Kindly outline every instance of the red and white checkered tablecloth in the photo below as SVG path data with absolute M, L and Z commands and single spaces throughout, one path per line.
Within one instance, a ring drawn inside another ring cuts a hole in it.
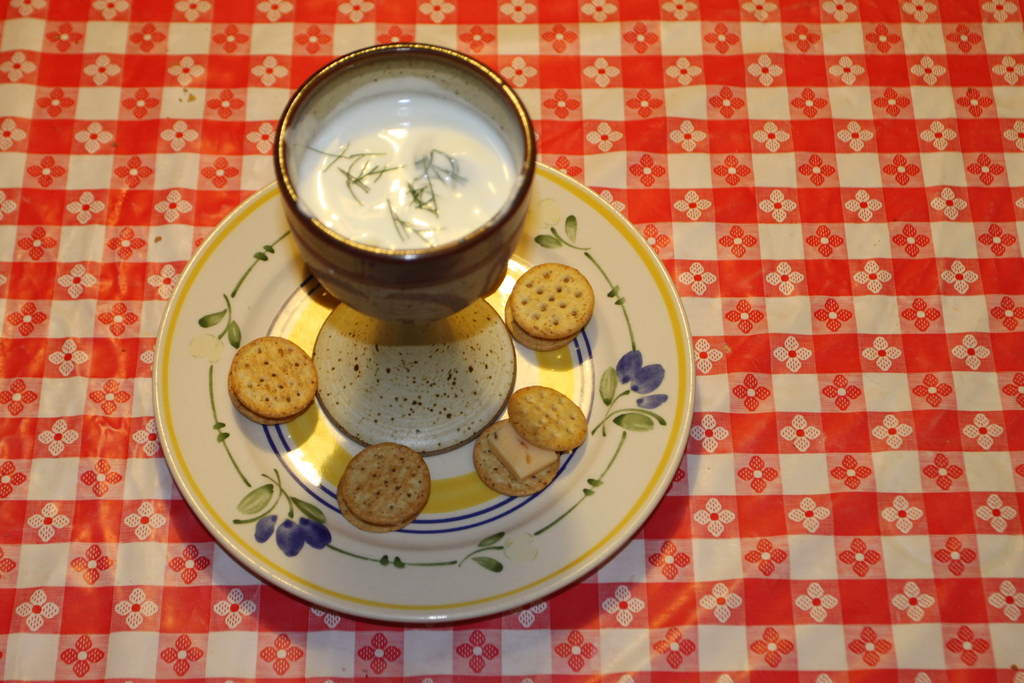
M 1024 683 L 1024 430 L 1024 267 L 1018 226 L 1024 222 L 1024 30 L 1020 0 L 708 0 L 344 0 L 4 0 L 0 53 L 0 667 L 5 680 L 332 679 L 562 681 L 1000 681 Z M 582 582 L 512 614 L 429 629 L 361 621 L 310 607 L 250 575 L 214 543 L 176 491 L 156 440 L 151 385 L 154 341 L 166 302 L 191 253 L 233 207 L 272 180 L 272 135 L 292 89 L 333 57 L 370 44 L 412 40 L 454 47 L 492 66 L 517 88 L 535 121 L 541 160 L 596 190 L 630 219 L 673 276 L 694 333 L 697 365 L 695 425 L 677 479 L 656 512 L 622 552 Z

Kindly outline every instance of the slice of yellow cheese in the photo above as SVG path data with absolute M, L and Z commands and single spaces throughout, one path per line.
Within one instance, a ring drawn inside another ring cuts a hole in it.
M 492 443 L 492 452 L 512 474 L 517 480 L 522 481 L 559 460 L 559 454 L 554 451 L 539 448 L 522 439 L 508 421 L 502 423 L 491 435 Z

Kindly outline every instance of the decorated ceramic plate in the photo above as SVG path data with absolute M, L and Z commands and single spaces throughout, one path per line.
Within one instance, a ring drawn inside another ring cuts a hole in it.
M 472 444 L 428 458 L 432 484 L 427 506 L 412 524 L 394 533 L 368 533 L 354 528 L 338 511 L 335 489 L 348 461 L 362 448 L 335 428 L 316 403 L 289 424 L 267 427 L 248 421 L 233 408 L 227 392 L 227 373 L 235 350 L 257 336 L 285 336 L 311 352 L 320 326 L 337 303 L 311 277 L 294 247 L 275 185 L 258 192 L 234 211 L 202 245 L 182 275 L 167 308 L 158 341 L 154 374 L 156 416 L 166 460 L 182 495 L 208 530 L 239 562 L 269 582 L 319 606 L 354 616 L 402 622 L 436 622 L 485 616 L 529 604 L 590 573 L 623 546 L 650 515 L 677 472 L 690 427 L 694 396 L 694 363 L 690 331 L 674 287 L 663 266 L 632 227 L 595 194 L 549 167 L 538 167 L 526 228 L 501 289 L 488 300 L 500 314 L 515 279 L 533 264 L 558 261 L 579 269 L 592 283 L 597 300 L 592 321 L 569 347 L 553 352 L 532 352 L 517 345 L 516 386 L 543 385 L 558 389 L 580 405 L 588 419 L 589 437 L 579 449 L 562 457 L 559 474 L 548 488 L 531 497 L 509 498 L 484 487 L 472 467 Z

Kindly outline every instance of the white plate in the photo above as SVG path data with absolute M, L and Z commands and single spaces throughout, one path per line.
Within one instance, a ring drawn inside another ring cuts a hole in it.
M 413 524 L 399 532 L 372 534 L 354 529 L 336 509 L 335 486 L 346 463 L 360 448 L 340 434 L 315 406 L 289 425 L 265 428 L 241 417 L 229 402 L 226 377 L 236 346 L 266 334 L 284 335 L 310 351 L 320 325 L 335 304 L 309 274 L 291 241 L 276 186 L 267 187 L 236 208 L 202 245 L 181 276 L 167 309 L 157 344 L 154 377 L 156 419 L 166 460 L 182 495 L 209 531 L 238 561 L 269 582 L 315 604 L 353 616 L 403 622 L 435 622 L 484 616 L 525 605 L 587 575 L 626 543 L 654 509 L 678 469 L 690 427 L 694 401 L 692 337 L 675 289 L 663 266 L 627 221 L 590 191 L 552 169 L 539 166 L 527 225 L 503 287 L 491 300 L 499 312 L 515 278 L 531 265 L 560 261 L 581 270 L 593 284 L 597 300 L 593 319 L 574 343 L 562 351 L 536 354 L 518 346 L 517 386 L 541 384 L 559 389 L 582 406 L 592 431 L 583 447 L 563 458 L 561 471 L 550 487 L 530 498 L 505 498 L 484 487 L 473 471 L 471 446 L 428 458 L 433 483 L 429 505 Z

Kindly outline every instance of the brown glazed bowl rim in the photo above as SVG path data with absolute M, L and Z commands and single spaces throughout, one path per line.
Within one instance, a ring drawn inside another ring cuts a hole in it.
M 280 119 L 275 139 L 274 169 L 283 199 L 291 212 L 309 222 L 318 236 L 359 257 L 388 262 L 410 261 L 427 262 L 467 249 L 487 238 L 528 199 L 536 162 L 536 150 L 532 123 L 524 105 L 510 85 L 499 75 L 483 63 L 467 55 L 444 47 L 422 43 L 399 43 L 368 47 L 351 52 L 330 62 L 313 74 L 293 93 Z M 293 123 L 299 110 L 319 85 L 341 71 L 357 67 L 371 61 L 388 58 L 392 53 L 408 57 L 420 54 L 445 61 L 457 68 L 477 73 L 482 84 L 491 86 L 512 107 L 520 124 L 524 139 L 525 158 L 516 176 L 521 181 L 499 212 L 477 229 L 461 238 L 441 246 L 404 249 L 392 249 L 368 246 L 345 237 L 328 228 L 299 206 L 297 193 L 287 171 L 287 150 L 286 133 Z

